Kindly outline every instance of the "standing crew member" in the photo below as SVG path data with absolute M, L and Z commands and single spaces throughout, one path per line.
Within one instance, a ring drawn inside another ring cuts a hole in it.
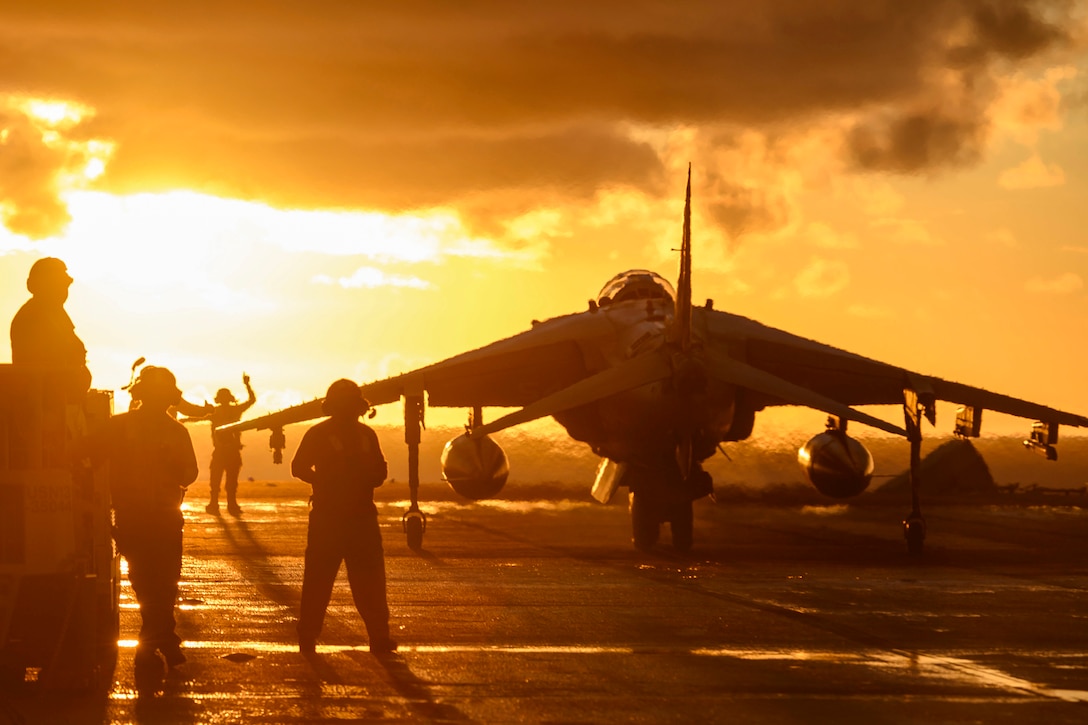
M 219 505 L 218 501 L 221 484 L 225 476 L 225 485 L 228 512 L 234 516 L 241 516 L 241 510 L 237 502 L 237 492 L 240 469 L 242 465 L 241 450 L 241 431 L 221 431 L 217 428 L 239 421 L 245 411 L 256 402 L 256 396 L 250 384 L 250 377 L 243 372 L 243 382 L 248 394 L 247 400 L 243 403 L 238 403 L 232 392 L 227 388 L 222 388 L 217 391 L 215 398 L 215 405 L 210 412 L 203 416 L 187 419 L 183 422 L 206 420 L 210 421 L 212 425 L 213 448 L 210 466 L 210 500 L 206 507 L 207 514 L 219 514 Z
M 354 604 L 367 627 L 371 653 L 395 652 L 397 644 L 390 636 L 383 549 L 372 492 L 385 481 L 387 465 L 374 431 L 358 419 L 370 408 L 358 386 L 350 380 L 342 379 L 331 384 L 321 408 L 329 418 L 314 425 L 305 434 L 292 461 L 292 474 L 313 486 L 298 631 L 300 653 L 313 654 L 341 562 L 345 562 Z
M 20 309 L 12 320 L 10 330 L 12 365 L 42 368 L 71 368 L 71 375 L 66 377 L 66 392 L 70 400 L 81 402 L 91 383 L 91 375 L 86 364 L 86 348 L 74 330 L 74 325 L 64 307 L 72 280 L 63 261 L 52 256 L 37 260 L 31 267 L 25 284 L 32 297 Z
M 181 576 L 183 515 L 180 508 L 186 487 L 196 479 L 199 471 L 189 432 L 167 412 L 170 407 L 177 404 L 181 396 L 174 375 L 166 368 L 146 366 L 131 389 L 132 396 L 141 402 L 137 409 L 111 417 L 89 440 L 87 454 L 95 462 L 109 461 L 110 467 L 110 490 L 114 516 L 114 537 L 118 550 L 127 559 L 129 579 L 139 605 L 142 621 L 135 658 L 137 680 L 146 675 L 161 674 L 163 665 L 159 652 L 171 668 L 186 662 L 175 629 L 174 608 Z

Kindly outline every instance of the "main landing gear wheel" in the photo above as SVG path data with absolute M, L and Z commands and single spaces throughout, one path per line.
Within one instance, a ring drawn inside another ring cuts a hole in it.
M 636 548 L 643 551 L 651 550 L 658 542 L 660 531 L 660 524 L 653 504 L 645 493 L 637 492 L 631 492 L 629 498 L 629 504 L 632 527 L 633 541 Z
M 631 492 L 630 497 L 630 511 L 634 544 L 637 549 L 644 551 L 652 549 L 659 541 L 662 518 L 670 524 L 672 544 L 676 551 L 685 553 L 691 550 L 693 543 L 693 509 L 691 500 L 664 502 L 644 492 Z
M 686 553 L 691 550 L 693 543 L 693 507 L 691 501 L 677 502 L 673 507 L 673 514 L 670 520 L 670 526 L 673 546 L 676 551 Z
M 426 519 L 423 513 L 418 510 L 409 510 L 404 516 L 402 520 L 407 539 L 407 543 L 410 549 L 414 551 L 418 551 L 422 549 L 423 534 L 426 528 Z

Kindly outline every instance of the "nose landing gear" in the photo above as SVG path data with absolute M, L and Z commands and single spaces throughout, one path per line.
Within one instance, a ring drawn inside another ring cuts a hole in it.
M 634 490 L 629 494 L 629 504 L 632 526 L 632 536 L 635 547 L 641 551 L 651 550 L 659 541 L 661 524 L 668 523 L 670 527 L 672 545 L 674 550 L 681 553 L 689 553 L 693 544 L 693 500 L 682 491 L 662 490 L 647 487 Z

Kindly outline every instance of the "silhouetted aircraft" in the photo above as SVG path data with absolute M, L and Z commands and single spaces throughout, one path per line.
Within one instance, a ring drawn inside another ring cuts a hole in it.
M 693 536 L 693 501 L 712 492 L 711 479 L 701 466 L 725 442 L 749 438 L 757 412 L 771 406 L 804 406 L 828 413 L 828 427 L 800 448 L 799 460 L 809 481 L 825 495 L 844 499 L 865 491 L 873 472 L 873 458 L 863 444 L 845 434 L 848 420 L 908 438 L 911 444 L 912 511 L 902 523 L 910 552 L 921 553 L 926 532 L 917 491 L 922 418 L 934 425 L 937 399 L 960 404 L 954 432 L 963 437 L 978 437 L 984 408 L 1037 421 L 1025 445 L 1055 459 L 1058 425 L 1088 426 L 1088 418 L 889 365 L 715 309 L 710 299 L 701 307 L 692 305 L 690 222 L 691 179 L 689 167 L 677 288 L 653 271 L 630 270 L 613 277 L 584 311 L 534 323 L 530 330 L 416 370 L 359 386 L 373 406 L 403 401 L 411 503 L 404 520 L 410 547 L 420 548 L 427 519 L 418 508 L 418 449 L 425 405 L 471 409 L 466 433 L 448 442 L 442 456 L 442 474 L 456 492 L 474 501 L 495 496 L 507 481 L 508 458 L 488 434 L 550 415 L 575 439 L 587 443 L 602 460 L 591 494 L 606 503 L 620 486 L 629 489 L 634 544 L 641 549 L 656 545 L 661 524 L 669 523 L 675 549 L 689 550 Z M 321 399 L 229 426 L 235 430 L 272 429 L 271 447 L 281 462 L 285 425 L 321 417 Z M 869 404 L 902 404 L 905 414 L 902 428 L 851 407 Z M 483 407 L 515 407 L 519 410 L 485 424 Z

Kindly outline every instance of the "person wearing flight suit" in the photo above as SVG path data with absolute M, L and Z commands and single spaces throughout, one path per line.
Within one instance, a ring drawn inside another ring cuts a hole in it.
M 385 481 L 387 464 L 374 431 L 358 419 L 370 408 L 358 386 L 350 380 L 342 379 L 331 383 L 321 409 L 329 417 L 311 427 L 302 438 L 291 465 L 292 475 L 312 485 L 311 501 L 298 632 L 300 653 L 314 653 L 341 561 L 345 563 L 354 603 L 367 628 L 371 653 L 395 652 L 398 644 L 390 637 L 383 547 L 372 492 Z
M 80 402 L 90 386 L 91 376 L 86 363 L 86 348 L 75 332 L 73 323 L 64 307 L 72 280 L 63 261 L 52 257 L 38 259 L 31 267 L 25 284 L 32 297 L 17 312 L 10 325 L 12 365 L 39 368 L 70 368 L 71 374 L 66 376 L 65 391 L 70 401 Z
M 212 425 L 213 448 L 210 466 L 210 500 L 206 507 L 206 512 L 214 515 L 219 513 L 219 491 L 224 478 L 228 512 L 234 516 L 241 516 L 241 510 L 237 500 L 237 494 L 239 475 L 242 464 L 241 451 L 241 433 L 236 431 L 221 431 L 217 428 L 239 421 L 244 413 L 257 401 L 248 375 L 243 373 L 243 382 L 248 394 L 247 400 L 239 404 L 229 388 L 222 388 L 217 391 L 215 398 L 215 406 L 205 415 L 187 418 L 182 422 L 190 422 L 208 420 Z
M 137 409 L 111 417 L 90 439 L 86 452 L 93 462 L 109 462 L 111 503 L 114 511 L 114 537 L 118 550 L 127 559 L 129 579 L 139 605 L 142 623 L 135 658 L 136 674 L 161 672 L 163 663 L 172 668 L 186 662 L 175 629 L 174 609 L 181 575 L 183 519 L 181 505 L 186 487 L 197 479 L 199 471 L 189 432 L 167 412 L 182 397 L 174 376 L 167 368 L 146 366 L 131 388 L 131 395 L 141 402 Z

